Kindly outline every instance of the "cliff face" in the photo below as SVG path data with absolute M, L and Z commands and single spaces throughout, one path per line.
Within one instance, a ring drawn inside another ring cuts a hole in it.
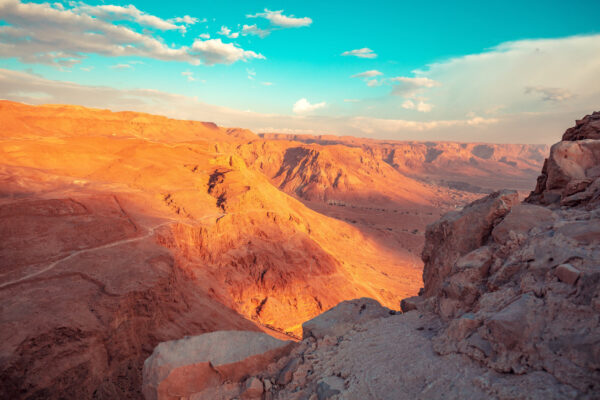
M 597 124 L 599 113 L 586 117 L 565 133 L 563 140 L 552 147 L 537 186 L 525 203 L 519 204 L 512 193 L 501 191 L 445 217 L 428 228 L 425 251 L 424 290 L 420 306 L 437 313 L 448 325 L 434 341 L 436 350 L 441 354 L 458 353 L 465 354 L 496 371 L 523 374 L 539 371 L 549 372 L 559 381 L 588 394 L 600 392 L 600 263 L 600 143 Z
M 424 182 L 433 183 L 456 189 L 479 193 L 487 193 L 504 188 L 520 190 L 529 190 L 534 179 L 548 150 L 548 146 L 544 145 L 440 142 L 388 141 L 348 137 L 274 134 L 260 134 L 265 140 L 285 142 L 289 141 L 304 143 L 318 149 L 318 146 L 329 148 L 345 148 L 360 152 L 368 158 L 386 163 L 402 175 Z
M 346 302 L 303 324 L 303 340 L 287 357 L 277 360 L 260 372 L 253 371 L 249 380 L 214 387 L 191 398 L 207 398 L 208 394 L 229 397 L 254 395 L 268 399 L 335 398 L 512 399 L 516 398 L 549 399 L 599 398 L 600 390 L 600 141 L 596 136 L 596 113 L 585 118 L 565 134 L 565 139 L 552 147 L 537 187 L 525 202 L 519 202 L 517 193 L 509 190 L 495 192 L 456 211 L 448 213 L 427 228 L 423 259 L 425 265 L 421 295 L 402 300 L 403 315 L 398 314 L 367 298 Z

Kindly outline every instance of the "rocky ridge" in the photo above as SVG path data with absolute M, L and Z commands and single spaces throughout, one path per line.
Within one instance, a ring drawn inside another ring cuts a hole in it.
M 210 398 L 200 392 L 196 398 L 332 399 L 400 398 L 451 399 L 469 398 L 591 399 L 600 397 L 600 191 L 600 141 L 596 136 L 596 113 L 577 124 L 576 131 L 568 130 L 563 141 L 553 146 L 535 191 L 521 204 L 515 191 L 495 192 L 459 210 L 447 214 L 427 228 L 423 260 L 426 266 L 423 273 L 424 285 L 420 295 L 402 300 L 402 314 L 386 309 L 368 298 L 346 302 L 305 323 L 303 340 L 286 356 L 272 362 L 264 370 L 223 386 L 214 386 Z

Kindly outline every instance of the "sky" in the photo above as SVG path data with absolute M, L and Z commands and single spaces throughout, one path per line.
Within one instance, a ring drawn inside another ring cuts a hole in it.
M 33 104 L 62 103 L 112 109 L 150 112 L 175 118 L 203 120 L 265 132 L 348 135 L 381 139 L 524 143 L 553 143 L 576 120 L 600 107 L 600 0 L 552 1 L 371 1 L 235 1 L 197 2 L 171 1 L 35 2 L 0 0 L 0 98 Z

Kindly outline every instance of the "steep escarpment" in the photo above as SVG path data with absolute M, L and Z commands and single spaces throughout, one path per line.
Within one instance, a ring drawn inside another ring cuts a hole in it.
M 287 141 L 292 140 L 296 142 L 332 147 L 339 146 L 356 149 L 361 149 L 364 154 L 369 154 L 377 160 L 383 161 L 405 176 L 426 182 L 433 183 L 463 191 L 478 193 L 486 193 L 505 188 L 520 190 L 529 190 L 548 151 L 548 145 L 538 145 L 471 143 L 443 142 L 387 141 L 348 137 L 299 135 L 261 134 L 260 136 L 268 140 Z
M 471 201 L 481 195 L 441 187 L 411 178 L 396 170 L 371 150 L 338 144 L 307 144 L 291 141 L 269 141 L 261 140 L 237 146 L 234 150 L 251 168 L 261 172 L 278 188 L 303 202 L 306 206 L 320 213 L 346 222 L 358 228 L 365 236 L 375 240 L 394 252 L 401 253 L 400 257 L 420 265 L 418 254 L 423 245 L 425 226 L 439 217 L 440 213 Z

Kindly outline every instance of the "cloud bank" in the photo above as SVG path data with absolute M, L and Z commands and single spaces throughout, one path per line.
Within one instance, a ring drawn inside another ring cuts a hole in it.
M 111 5 L 90 6 L 84 3 L 71 3 L 73 8 L 67 9 L 60 3 L 24 3 L 17 0 L 0 0 L 0 20 L 7 24 L 0 26 L 0 58 L 16 58 L 25 63 L 38 63 L 67 68 L 79 63 L 90 54 L 95 54 L 113 57 L 138 56 L 167 61 L 182 61 L 195 65 L 202 64 L 229 63 L 265 57 L 252 51 L 244 50 L 233 44 L 220 41 L 194 42 L 192 46 L 168 46 L 160 36 L 145 29 L 152 28 L 159 31 L 178 30 L 185 34 L 187 25 L 197 23 L 198 19 L 187 15 L 167 20 L 145 13 L 131 5 L 126 7 Z M 134 22 L 144 28 L 142 34 L 126 24 L 119 24 L 114 21 L 122 19 Z

